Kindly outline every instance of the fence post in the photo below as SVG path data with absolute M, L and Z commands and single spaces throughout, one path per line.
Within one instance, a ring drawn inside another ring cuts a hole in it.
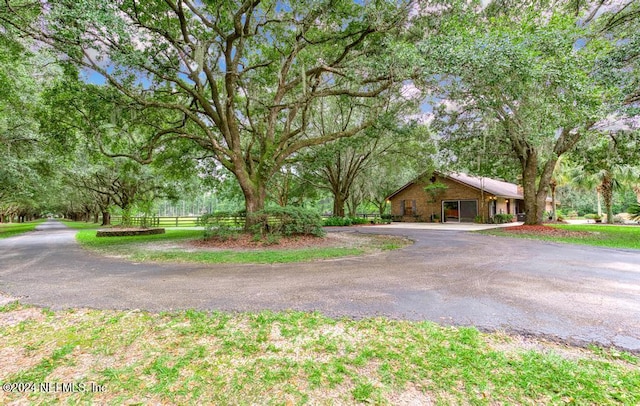
M 178 227 L 179 217 L 176 217 L 176 227 Z

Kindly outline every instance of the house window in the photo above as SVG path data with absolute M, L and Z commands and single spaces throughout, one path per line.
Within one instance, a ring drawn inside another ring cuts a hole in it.
M 406 216 L 413 216 L 417 214 L 416 204 L 416 200 L 402 200 L 401 203 L 401 215 Z

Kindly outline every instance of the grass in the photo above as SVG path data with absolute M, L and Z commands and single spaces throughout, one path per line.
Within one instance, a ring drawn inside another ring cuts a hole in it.
M 244 263 L 265 264 L 282 263 L 303 262 L 322 259 L 327 259 L 348 256 L 364 254 L 364 249 L 353 248 L 333 247 L 323 247 L 321 248 L 314 248 L 279 250 L 241 251 L 226 250 L 222 251 L 200 251 L 186 253 L 178 250 L 160 251 L 140 251 L 133 254 L 130 258 L 136 261 L 161 261 L 207 263 L 211 264 L 234 263 Z
M 574 348 L 499 334 L 484 334 L 473 328 L 442 327 L 429 322 L 394 321 L 382 318 L 359 320 L 331 319 L 316 313 L 291 312 L 277 313 L 269 312 L 232 314 L 199 312 L 194 310 L 156 314 L 138 311 L 71 310 L 54 312 L 14 304 L 0 308 L 0 354 L 3 360 L 0 376 L 1 383 L 30 382 L 70 382 L 86 389 L 72 394 L 59 391 L 18 393 L 0 392 L 0 403 L 67 404 L 383 404 L 636 404 L 640 403 L 640 362 L 636 356 L 615 350 Z
M 96 232 L 91 230 L 81 230 L 76 234 L 76 238 L 82 246 L 94 249 L 106 249 L 131 248 L 129 247 L 150 243 L 159 243 L 202 238 L 203 232 L 198 230 L 187 230 L 169 229 L 163 234 L 133 236 L 117 237 L 96 237 Z
M 407 241 L 392 236 L 386 237 L 378 236 L 372 237 L 366 245 L 354 247 L 326 247 L 287 249 L 231 250 L 187 250 L 183 247 L 171 247 L 171 242 L 181 242 L 188 240 L 201 239 L 203 231 L 198 230 L 185 230 L 167 229 L 165 234 L 142 236 L 97 238 L 92 230 L 82 230 L 75 236 L 82 246 L 104 253 L 119 255 L 135 261 L 162 261 L 218 264 L 225 263 L 246 263 L 267 264 L 301 262 L 350 256 L 359 255 L 377 250 L 391 250 L 400 248 L 407 245 Z M 158 249 L 162 244 L 169 244 L 162 249 Z
M 18 235 L 29 231 L 33 231 L 37 225 L 41 224 L 45 219 L 41 219 L 36 221 L 21 223 L 0 223 L 0 238 L 6 238 Z
M 517 237 L 559 242 L 584 245 L 604 247 L 630 249 L 640 249 L 640 226 L 630 225 L 632 226 L 606 225 L 549 225 L 552 227 L 570 231 L 588 233 L 577 236 L 555 236 L 532 234 L 513 234 L 502 229 L 488 230 L 481 233 L 502 236 Z
M 63 220 L 59 220 L 68 227 L 75 229 L 96 229 L 101 227 L 100 223 L 86 222 L 81 221 Z

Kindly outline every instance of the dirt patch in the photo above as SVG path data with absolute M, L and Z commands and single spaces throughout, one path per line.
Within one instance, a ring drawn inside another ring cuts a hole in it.
M 44 321 L 45 317 L 39 309 L 33 308 L 26 308 L 10 312 L 0 313 L 0 327 L 9 327 L 14 326 L 24 321 L 29 320 L 33 320 L 37 322 Z
M 517 355 L 521 355 L 528 352 L 534 352 L 545 355 L 553 354 L 569 361 L 588 361 L 609 362 L 619 366 L 631 369 L 637 369 L 636 364 L 628 361 L 621 357 L 621 352 L 614 348 L 606 349 L 602 353 L 598 353 L 585 347 L 568 343 L 561 340 L 552 341 L 540 336 L 512 334 L 498 331 L 487 335 L 488 344 L 490 349 L 512 356 Z
M 591 236 L 595 233 L 580 231 L 573 231 L 561 229 L 543 225 L 522 225 L 520 226 L 507 227 L 502 229 L 505 233 L 534 235 L 558 237 L 586 237 Z

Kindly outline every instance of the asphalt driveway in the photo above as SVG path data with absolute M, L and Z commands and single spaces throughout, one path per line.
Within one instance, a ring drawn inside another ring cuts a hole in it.
M 5 301 L 15 297 L 22 302 L 56 309 L 74 307 L 109 309 L 141 309 L 156 311 L 193 308 L 207 310 L 241 311 L 290 309 L 321 312 L 330 316 L 364 317 L 377 316 L 415 320 L 430 320 L 444 324 L 472 325 L 489 330 L 499 330 L 551 337 L 579 344 L 590 343 L 615 346 L 640 353 L 640 251 L 577 246 L 480 235 L 460 230 L 423 229 L 418 227 L 388 226 L 353 228 L 353 232 L 404 235 L 414 240 L 415 244 L 404 249 L 374 255 L 299 264 L 247 265 L 141 264 L 101 256 L 82 250 L 74 240 L 74 231 L 55 221 L 47 221 L 34 232 L 0 241 L 0 291 Z

